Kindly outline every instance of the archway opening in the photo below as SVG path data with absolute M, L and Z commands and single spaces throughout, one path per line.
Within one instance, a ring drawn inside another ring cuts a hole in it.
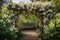
M 20 40 L 27 40 L 29 37 L 29 40 L 38 40 L 39 39 L 38 36 L 39 38 L 39 33 L 37 33 L 37 31 L 38 29 L 40 33 L 40 28 L 39 30 L 40 26 L 38 26 L 42 24 L 41 23 L 39 16 L 35 14 L 30 13 L 24 14 L 25 13 L 20 13 L 18 17 L 18 22 L 17 26 L 21 29 L 22 36 Z
M 20 14 L 18 20 L 18 24 L 17 24 L 19 28 L 21 28 L 23 30 L 28 30 L 26 29 L 31 30 L 29 29 L 34 30 L 35 30 L 39 29 L 39 25 L 41 25 L 40 19 L 39 19 L 38 15 L 32 14 Z

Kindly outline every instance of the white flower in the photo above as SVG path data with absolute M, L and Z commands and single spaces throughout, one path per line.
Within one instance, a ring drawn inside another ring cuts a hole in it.
M 13 28 L 15 28 L 15 25 L 13 25 Z
M 13 28 L 10 28 L 11 31 L 13 31 Z
M 8 40 L 6 38 L 3 40 Z
M 18 32 L 18 29 L 16 28 L 14 28 L 15 32 Z
M 0 22 L 3 22 L 3 19 L 1 19 Z
M 5 27 L 6 27 L 6 25 L 2 25 Z

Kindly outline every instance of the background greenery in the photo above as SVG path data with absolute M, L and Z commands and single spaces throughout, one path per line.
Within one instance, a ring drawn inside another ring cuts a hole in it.
M 60 0 L 52 0 L 52 1 L 50 1 L 53 4 L 54 7 L 51 10 L 48 4 L 48 7 L 46 7 L 47 8 L 44 13 L 45 13 L 45 15 L 43 14 L 47 20 L 45 20 L 47 22 L 48 21 L 48 23 L 44 29 L 44 34 L 42 34 L 42 35 L 45 35 L 43 36 L 43 40 L 60 40 Z M 11 24 L 11 22 L 12 20 L 11 20 L 11 17 L 12 17 L 12 12 L 13 12 L 12 10 L 8 10 L 7 6 L 9 5 L 3 4 L 3 6 L 2 7 L 0 7 L 0 40 L 17 40 L 19 36 L 19 30 L 20 28 L 17 27 L 17 28 L 15 26 Z M 27 22 L 30 22 L 30 20 L 27 20 L 24 15 L 21 15 L 21 17 L 23 17 L 23 19 L 21 18 L 21 20 L 19 20 L 19 22 L 18 22 L 18 26 L 21 26 L 22 22 L 28 23 Z M 29 16 L 31 18 L 31 20 L 33 20 L 33 22 L 35 22 L 37 18 L 36 17 L 35 15 L 31 15 Z M 40 0 L 36 0 L 36 1 L 40 1 Z M 39 33 L 41 33 L 40 29 L 39 30 L 40 32 Z M 34 0 L 32 0 L 34 2 Z M 49 11 L 48 9 L 50 9 Z M 42 0 L 44 2 L 45 0 L 44 1 Z M 41 7 L 44 8 L 44 7 Z M 21 21 L 22 20 L 22 22 Z M 21 34 L 20 35 L 21 36 Z M 47 1 L 47 0 L 46 0 Z M 12 4 L 13 5 L 13 4 Z M 21 23 L 20 23 L 21 22 Z M 41 34 L 40 35 L 41 35 Z

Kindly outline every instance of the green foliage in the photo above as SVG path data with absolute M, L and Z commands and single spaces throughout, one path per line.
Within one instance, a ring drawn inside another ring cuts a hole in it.
M 12 15 L 11 17 L 12 13 L 12 10 L 8 10 L 7 7 L 7 6 L 8 5 L 4 4 L 1 11 L 0 16 L 0 40 L 17 40 L 19 33 L 19 32 L 18 28 L 17 28 L 11 24 L 12 19 L 11 21 L 11 19 Z
M 44 40 L 60 40 L 60 13 L 57 13 L 53 19 L 52 18 L 48 26 L 46 27 L 45 32 L 45 36 Z
M 52 0 L 52 3 L 55 5 L 54 10 L 60 10 L 60 0 Z
M 28 14 L 30 15 L 26 14 L 20 14 L 19 16 L 18 27 L 22 28 L 23 23 L 34 23 L 36 26 L 38 22 L 39 21 L 37 16 L 34 14 Z

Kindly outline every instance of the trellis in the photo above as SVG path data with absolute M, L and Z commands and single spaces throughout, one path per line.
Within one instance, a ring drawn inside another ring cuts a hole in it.
M 44 22 L 45 14 L 47 13 L 44 13 L 52 8 L 52 6 L 51 2 L 40 2 L 28 3 L 21 2 L 18 4 L 12 4 L 14 5 L 9 4 L 8 8 L 9 10 L 13 10 L 13 14 L 15 15 L 15 27 L 17 27 L 18 18 L 20 13 L 28 14 L 26 13 L 31 14 L 32 13 L 38 16 L 41 21 L 41 27 L 40 28 L 43 35 L 44 31 L 45 21 Z

